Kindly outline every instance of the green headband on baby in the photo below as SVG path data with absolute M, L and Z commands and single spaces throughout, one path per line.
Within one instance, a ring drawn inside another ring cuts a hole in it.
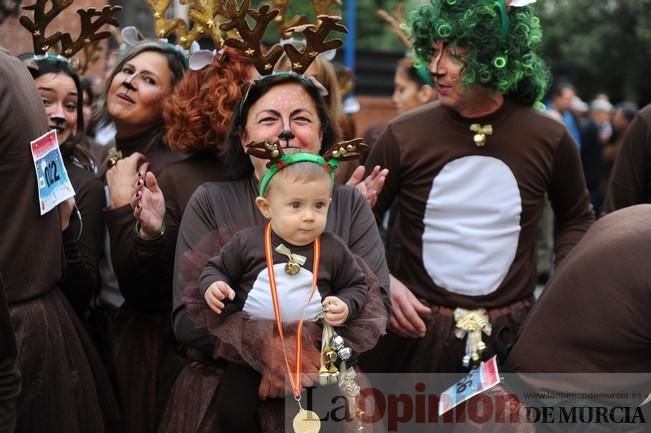
M 271 165 L 262 178 L 260 185 L 259 195 L 264 196 L 271 178 L 281 170 L 290 165 L 301 162 L 310 162 L 321 166 L 333 176 L 339 164 L 339 160 L 333 159 L 327 160 L 321 156 L 312 153 L 300 152 L 281 156 L 278 161 L 271 164 Z

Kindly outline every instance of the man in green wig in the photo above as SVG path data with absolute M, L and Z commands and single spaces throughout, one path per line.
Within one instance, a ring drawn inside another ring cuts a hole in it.
M 536 51 L 543 34 L 530 0 L 434 0 L 409 14 L 415 52 L 429 67 L 439 95 L 439 102 L 428 104 L 391 122 L 367 159 L 367 169 L 378 164 L 391 170 L 374 210 L 380 218 L 398 198 L 401 226 L 399 256 L 391 258 L 393 312 L 391 330 L 364 364 L 370 371 L 464 372 L 493 355 L 505 353 L 532 305 L 536 279 L 535 258 L 536 232 L 546 193 L 550 196 L 558 230 L 555 248 L 556 265 L 562 261 L 592 223 L 593 215 L 576 146 L 564 126 L 538 111 L 549 82 L 549 71 Z

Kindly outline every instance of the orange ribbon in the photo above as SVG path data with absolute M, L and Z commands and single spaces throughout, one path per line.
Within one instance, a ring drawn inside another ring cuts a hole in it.
M 302 354 L 302 330 L 305 312 L 305 309 L 309 304 L 317 288 L 318 273 L 320 258 L 320 238 L 316 238 L 314 242 L 313 275 L 312 290 L 302 313 L 298 326 L 296 338 L 296 377 L 292 377 L 292 370 L 290 366 L 285 348 L 285 343 L 281 319 L 281 313 L 280 309 L 273 265 L 273 249 L 271 243 L 271 224 L 269 223 L 266 228 L 265 235 L 265 253 L 270 284 L 270 288 L 273 304 L 276 323 L 283 347 L 283 353 L 288 373 L 296 401 L 300 401 L 301 391 L 300 377 Z

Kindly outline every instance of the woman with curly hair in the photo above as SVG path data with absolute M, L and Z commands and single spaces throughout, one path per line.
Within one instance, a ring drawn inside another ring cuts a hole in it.
M 536 51 L 542 37 L 541 27 L 528 0 L 433 0 L 410 14 L 415 53 L 430 66 L 440 103 L 409 112 L 390 123 L 367 159 L 367 168 L 378 164 L 388 167 L 391 173 L 375 207 L 376 217 L 381 217 L 397 200 L 400 214 L 399 259 L 390 263 L 393 312 L 389 333 L 380 343 L 367 367 L 377 371 L 460 372 L 495 354 L 504 354 L 532 304 L 536 278 L 535 245 L 537 228 L 545 198 L 548 193 L 557 218 L 556 264 L 561 262 L 591 224 L 593 215 L 576 146 L 563 126 L 532 108 L 544 95 L 550 74 Z

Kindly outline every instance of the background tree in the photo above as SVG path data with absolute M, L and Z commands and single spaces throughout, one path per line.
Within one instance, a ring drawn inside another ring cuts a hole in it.
M 606 92 L 615 101 L 626 99 L 634 101 L 641 105 L 651 102 L 651 82 L 649 78 L 651 59 L 651 0 L 538 0 L 536 6 L 542 23 L 544 34 L 544 57 L 552 67 L 556 76 L 563 75 L 572 80 L 583 98 L 589 99 L 599 92 Z

